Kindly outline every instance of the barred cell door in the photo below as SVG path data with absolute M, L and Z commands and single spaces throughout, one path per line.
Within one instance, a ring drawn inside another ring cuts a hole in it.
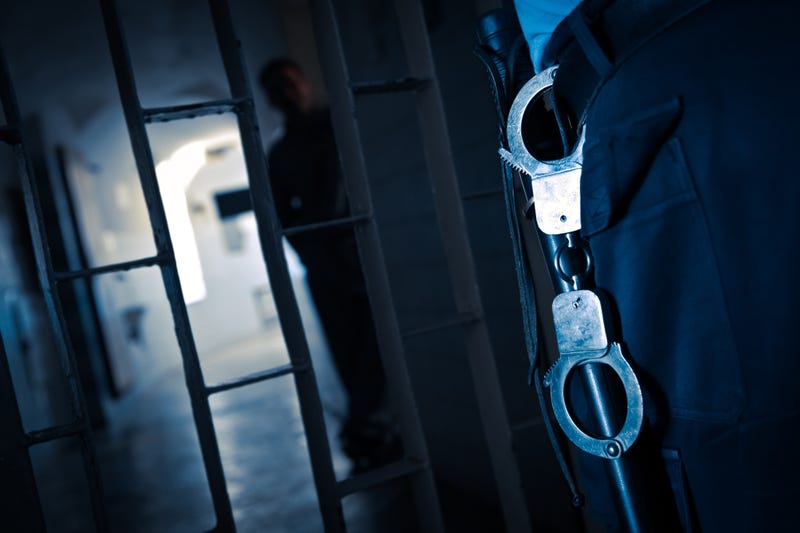
M 458 327 L 462 330 L 481 420 L 506 527 L 511 532 L 527 532 L 531 530 L 530 519 L 522 488 L 521 478 L 513 446 L 513 429 L 509 423 L 479 289 L 474 259 L 469 241 L 462 201 L 469 199 L 460 192 L 446 119 L 424 13 L 419 0 L 396 0 L 387 3 L 386 9 L 394 8 L 401 42 L 390 44 L 404 50 L 406 71 L 391 79 L 364 80 L 352 78 L 338 20 L 335 0 L 310 0 L 318 50 L 331 101 L 332 115 L 352 205 L 371 205 L 368 183 L 369 178 L 358 116 L 364 99 L 375 98 L 388 107 L 404 96 L 413 95 L 416 106 L 419 136 L 435 205 L 438 224 L 456 309 L 455 316 L 399 335 L 395 342 L 399 345 L 402 339 Z M 360 228 L 356 235 L 363 250 L 370 251 L 372 242 L 378 240 L 373 226 Z M 381 261 L 363 253 L 365 265 Z M 496 189 L 487 194 L 501 194 L 502 190 Z
M 42 211 L 40 192 L 35 180 L 16 101 L 5 63 L 0 74 L 0 94 L 8 125 L 0 128 L 0 139 L 15 146 L 41 284 L 61 354 L 63 370 L 68 379 L 74 415 L 73 423 L 25 434 L 15 404 L 4 352 L 0 372 L 3 412 L 11 413 L 10 420 L 0 419 L 12 432 L 0 441 L 0 450 L 15 467 L 14 476 L 2 480 L 20 488 L 20 498 L 27 506 L 19 505 L 21 520 L 30 520 L 24 530 L 45 530 L 27 448 L 54 439 L 77 436 L 81 442 L 86 473 L 89 479 L 96 530 L 108 531 L 102 489 L 88 419 L 57 285 L 108 273 L 159 266 L 170 306 L 207 479 L 215 511 L 217 531 L 232 531 L 236 529 L 209 403 L 211 395 L 291 374 L 296 387 L 322 519 L 327 532 L 345 531 L 341 502 L 346 496 L 404 476 L 410 478 L 416 496 L 420 526 L 427 531 L 441 531 L 443 527 L 432 473 L 401 347 L 383 342 L 381 353 L 406 455 L 397 462 L 338 481 L 333 468 L 320 397 L 311 362 L 309 347 L 292 287 L 282 242 L 282 236 L 337 226 L 370 227 L 374 223 L 369 205 L 350 217 L 282 230 L 277 220 L 250 88 L 227 0 L 208 0 L 231 95 L 229 99 L 163 108 L 142 109 L 118 10 L 113 0 L 99 0 L 125 118 L 157 251 L 154 256 L 113 264 L 65 272 L 54 272 Z M 236 114 L 261 246 L 290 363 L 220 384 L 208 384 L 204 381 L 179 278 L 175 254 L 160 193 L 146 123 L 189 119 L 226 112 Z M 398 330 L 378 240 L 360 241 L 365 272 L 379 336 Z
M 441 98 L 422 13 L 418 0 L 397 0 L 394 5 L 399 21 L 409 72 L 397 79 L 373 82 L 351 81 L 332 0 L 311 0 L 311 12 L 331 102 L 334 125 L 353 216 L 284 230 L 278 223 L 247 75 L 227 0 L 208 1 L 230 91 L 228 99 L 162 108 L 142 108 L 120 18 L 114 0 L 99 0 L 125 118 L 157 251 L 154 256 L 97 267 L 55 273 L 43 221 L 40 193 L 34 178 L 14 94 L 4 62 L 0 74 L 0 94 L 8 125 L 0 128 L 0 139 L 15 146 L 41 284 L 61 354 L 62 366 L 69 381 L 74 422 L 29 434 L 23 430 L 13 396 L 4 352 L 0 354 L 0 423 L 9 430 L 0 439 L 0 452 L 16 467 L 0 483 L 19 487 L 18 515 L 26 518 L 24 530 L 45 530 L 27 448 L 36 444 L 68 436 L 79 437 L 90 487 L 97 531 L 109 530 L 92 438 L 57 285 L 112 272 L 159 266 L 170 305 L 203 460 L 217 521 L 215 530 L 232 532 L 236 529 L 209 403 L 209 396 L 289 374 L 294 377 L 322 519 L 327 532 L 345 531 L 341 500 L 347 496 L 396 479 L 407 478 L 413 491 L 420 527 L 426 531 L 443 531 L 443 523 L 429 457 L 405 360 L 404 339 L 442 329 L 463 328 L 482 421 L 508 531 L 531 530 L 513 450 L 512 439 L 480 299 L 472 255 L 467 236 Z M 233 113 L 237 118 L 261 247 L 290 360 L 289 364 L 216 385 L 204 381 L 177 270 L 175 255 L 159 190 L 146 124 L 189 119 L 221 113 Z M 342 480 L 335 477 L 320 399 L 306 338 L 284 255 L 282 237 L 336 226 L 354 229 L 387 380 L 387 390 L 403 441 L 404 457 L 394 463 Z M 376 224 L 355 109 L 361 98 L 386 98 L 400 91 L 416 95 L 424 149 L 458 315 L 415 331 L 400 331 Z

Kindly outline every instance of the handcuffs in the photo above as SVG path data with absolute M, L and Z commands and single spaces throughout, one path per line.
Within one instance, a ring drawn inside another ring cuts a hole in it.
M 576 281 L 570 288 L 556 295 L 552 306 L 559 357 L 545 374 L 542 382 L 549 389 L 553 414 L 565 435 L 578 448 L 592 455 L 609 459 L 619 458 L 634 444 L 641 430 L 643 419 L 643 398 L 638 380 L 630 364 L 624 357 L 622 344 L 610 340 L 606 323 L 606 305 L 597 290 L 581 288 Z M 582 276 L 590 274 L 592 258 L 587 243 L 572 248 L 573 241 L 581 240 L 580 193 L 585 127 L 581 127 L 575 149 L 567 157 L 552 161 L 543 161 L 536 158 L 526 146 L 523 131 L 526 112 L 552 88 L 558 66 L 553 66 L 533 77 L 520 90 L 511 107 L 507 123 L 508 150 L 499 149 L 502 160 L 519 172 L 522 179 L 529 178 L 529 187 L 535 207 L 536 226 L 543 235 L 566 236 L 568 244 L 558 248 L 550 259 L 556 271 L 565 279 L 575 277 L 575 273 L 565 272 L 563 254 L 576 249 L 584 252 Z M 625 390 L 627 411 L 624 422 L 616 435 L 605 437 L 591 435 L 579 426 L 568 407 L 567 394 L 568 376 L 578 368 L 589 363 L 607 366 L 617 374 Z

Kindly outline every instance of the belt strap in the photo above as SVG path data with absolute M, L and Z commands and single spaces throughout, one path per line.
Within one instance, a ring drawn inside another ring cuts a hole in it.
M 546 47 L 544 57 L 545 66 L 559 64 L 559 71 L 554 83 L 554 92 L 561 102 L 562 111 L 567 111 L 574 123 L 583 124 L 588 110 L 605 81 L 615 72 L 617 67 L 651 39 L 710 0 L 584 0 L 558 25 Z
M 484 14 L 478 26 L 478 44 L 474 51 L 488 71 L 497 109 L 500 129 L 499 141 L 502 148 L 508 149 L 506 137 L 506 121 L 511 104 L 519 89 L 532 75 L 533 69 L 516 16 L 507 7 Z M 509 166 L 502 164 L 503 189 L 506 206 L 506 215 L 511 238 L 521 306 L 525 344 L 530 363 L 529 381 L 535 386 L 545 428 L 564 478 L 572 495 L 572 505 L 582 507 L 584 499 L 578 488 L 560 441 L 556 435 L 544 395 L 540 370 L 542 362 L 539 356 L 539 330 L 532 271 L 527 259 L 518 214 L 514 172 Z

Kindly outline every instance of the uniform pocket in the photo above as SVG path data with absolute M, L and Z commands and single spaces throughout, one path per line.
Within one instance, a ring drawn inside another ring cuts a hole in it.
M 677 133 L 680 119 L 680 103 L 675 100 L 654 108 L 615 127 L 595 132 L 593 145 L 586 151 L 581 185 L 583 233 L 590 243 L 595 262 L 595 273 L 598 286 L 611 294 L 619 309 L 623 338 L 639 370 L 647 374 L 645 393 L 663 400 L 672 415 L 696 420 L 731 421 L 737 417 L 743 405 L 743 379 L 702 204 L 698 198 Z
M 648 170 L 658 166 L 655 160 L 661 157 L 676 157 L 674 153 L 661 154 L 660 148 L 673 132 L 680 120 L 681 108 L 679 100 L 674 99 L 635 115 L 614 126 L 607 126 L 591 132 L 589 136 L 593 138 L 585 149 L 583 176 L 581 186 L 583 235 L 590 236 L 621 220 L 627 213 L 646 210 L 691 190 L 691 185 L 679 175 L 673 180 L 647 180 Z

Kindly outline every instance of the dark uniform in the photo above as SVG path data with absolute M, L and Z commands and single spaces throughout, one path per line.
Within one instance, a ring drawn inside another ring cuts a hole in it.
M 664 452 L 665 462 L 654 467 L 668 469 L 685 528 L 713 532 L 748 531 L 796 531 L 800 475 L 800 456 L 795 448 L 800 432 L 800 348 L 795 335 L 800 319 L 800 285 L 795 278 L 800 264 L 800 193 L 798 79 L 800 3 L 729 1 L 704 3 L 624 58 L 602 86 L 588 112 L 581 191 L 583 233 L 593 252 L 597 286 L 610 292 L 620 315 L 621 331 L 642 382 L 649 429 Z M 600 476 L 589 474 L 587 500 L 597 508 L 612 508 Z M 593 30 L 602 37 L 604 20 Z

